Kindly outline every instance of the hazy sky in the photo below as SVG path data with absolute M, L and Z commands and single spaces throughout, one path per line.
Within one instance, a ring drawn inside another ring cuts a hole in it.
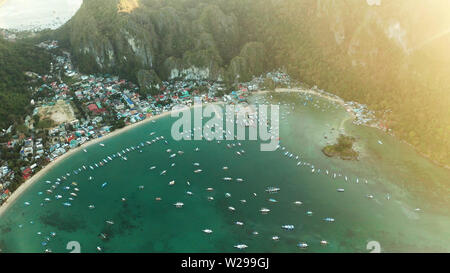
M 4 0 L 0 0 L 0 24 L 0 28 L 30 29 L 37 27 L 45 28 L 47 27 L 55 29 L 71 18 L 79 8 L 83 0 Z

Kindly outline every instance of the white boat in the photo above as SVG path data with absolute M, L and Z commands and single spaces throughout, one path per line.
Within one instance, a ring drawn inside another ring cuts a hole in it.
M 241 178 L 236 178 L 236 181 L 238 182 L 242 182 L 245 180 Z
M 206 229 L 202 230 L 204 233 L 211 234 L 213 231 L 210 229 Z
M 159 174 L 161 175 L 165 175 L 167 171 L 168 170 L 164 170 Z
M 290 230 L 294 230 L 295 226 L 294 228 L 294 225 L 282 225 L 281 228 L 287 230 L 292 231 Z
M 237 244 L 239 245 L 235 245 L 234 247 L 240 249 L 244 249 L 248 247 L 247 245 L 243 244 Z
M 323 221 L 328 222 L 333 222 L 336 220 L 334 218 L 328 217 L 323 219 L 325 220 Z
M 269 193 L 276 193 L 281 190 L 279 189 L 281 188 L 273 187 L 267 187 L 265 191 Z
M 201 173 L 202 171 L 202 169 L 198 169 L 194 170 L 194 173 Z
M 98 144 L 103 147 L 106 146 L 102 143 Z
M 227 208 L 231 211 L 235 211 L 235 208 L 231 206 L 230 206 Z
M 308 246 L 308 244 L 304 242 L 301 242 L 297 244 L 297 247 L 302 248 L 307 248 Z
M 225 193 L 225 197 L 227 198 L 231 197 L 231 194 L 229 193 Z
M 272 240 L 277 241 L 279 240 L 279 236 L 272 236 Z
M 178 202 L 174 204 L 175 207 L 180 208 L 184 206 L 184 203 L 180 202 Z
M 88 208 L 90 209 L 94 209 L 96 207 L 93 205 L 89 205 Z
M 223 180 L 226 181 L 230 181 L 233 179 L 229 177 L 224 177 Z
M 342 188 L 339 188 L 338 187 L 337 192 L 343 192 L 346 191 Z
M 193 165 L 196 166 L 200 166 L 200 163 L 196 162 L 194 162 Z
M 111 225 L 115 224 L 114 223 L 114 222 L 110 220 L 106 220 L 105 222 Z
M 87 153 L 87 150 L 85 149 L 82 150 L 86 153 Z
M 304 204 L 300 201 L 295 201 L 294 204 L 297 205 L 301 205 Z
M 150 170 L 154 170 L 156 167 L 157 166 L 152 166 L 151 165 Z
M 244 223 L 239 221 L 236 221 L 235 223 L 236 225 L 240 225 L 240 226 L 244 225 Z
M 321 239 L 320 244 L 326 246 L 324 245 L 328 245 L 328 242 L 326 240 L 322 240 Z
M 169 185 L 174 185 L 175 183 L 175 181 L 173 180 L 169 182 Z
M 269 210 L 271 209 L 265 208 L 261 208 L 260 211 L 261 213 L 265 214 L 271 211 Z

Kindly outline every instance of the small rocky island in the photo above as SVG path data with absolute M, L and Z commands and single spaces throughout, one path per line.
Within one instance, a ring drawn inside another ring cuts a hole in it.
M 353 144 L 356 140 L 354 137 L 348 136 L 341 134 L 338 139 L 338 143 L 332 145 L 328 145 L 323 148 L 322 151 L 325 155 L 329 157 L 333 157 L 337 156 L 344 160 L 357 160 L 358 158 L 358 152 L 353 149 Z

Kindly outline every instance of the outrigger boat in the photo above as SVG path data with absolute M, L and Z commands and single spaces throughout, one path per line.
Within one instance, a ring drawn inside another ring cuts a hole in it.
M 281 225 L 282 229 L 289 230 L 289 231 L 294 230 L 294 225 L 282 225 L 282 227 Z
M 184 203 L 180 202 L 178 202 L 173 205 L 177 208 L 182 208 L 184 205 Z
M 269 210 L 271 209 L 265 208 L 261 208 L 260 211 L 262 214 L 266 214 L 271 211 Z
M 235 245 L 234 247 L 240 249 L 244 249 L 248 247 L 247 245 L 243 244 L 237 244 L 239 245 Z
M 303 248 L 303 249 L 308 247 L 308 244 L 304 242 L 301 242 L 297 244 L 297 247 L 302 248 Z
M 265 191 L 269 193 L 276 193 L 280 191 L 280 188 L 274 187 L 267 187 Z

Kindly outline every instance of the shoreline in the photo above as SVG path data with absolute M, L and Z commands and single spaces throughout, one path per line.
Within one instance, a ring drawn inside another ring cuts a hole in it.
M 354 112 L 347 110 L 352 109 L 347 106 L 342 98 L 329 96 L 313 90 L 308 89 L 294 88 L 277 88 L 273 91 L 264 91 L 260 90 L 253 93 L 258 94 L 263 94 L 273 92 L 280 93 L 284 93 L 297 92 L 311 94 L 317 96 L 339 103 L 347 112 L 350 116 L 349 118 L 342 121 L 340 126 L 343 127 L 343 124 L 350 119 L 355 118 Z M 450 171 L 450 166 L 440 163 L 433 159 L 429 156 L 419 151 L 416 147 L 404 140 L 399 138 L 393 133 L 392 134 L 388 134 L 396 139 L 412 148 L 418 155 L 425 158 L 435 165 L 443 168 Z M 365 126 L 381 130 L 381 129 L 375 126 L 363 124 Z
M 14 202 L 32 185 L 65 159 L 78 152 L 88 147 L 118 135 L 142 125 L 146 124 L 152 121 L 169 115 L 173 111 L 167 111 L 156 115 L 145 119 L 145 120 L 132 124 L 125 126 L 99 138 L 91 139 L 79 146 L 73 149 L 71 149 L 48 164 L 19 186 L 10 196 L 0 207 L 0 218 Z

